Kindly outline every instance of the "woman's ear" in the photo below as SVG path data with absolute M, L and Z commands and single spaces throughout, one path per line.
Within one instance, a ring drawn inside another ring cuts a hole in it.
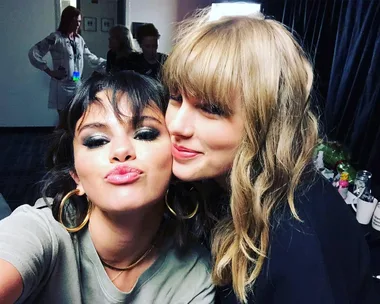
M 80 181 L 80 179 L 76 172 L 74 171 L 70 171 L 70 175 L 77 185 L 77 189 L 79 190 L 79 194 L 77 195 L 81 195 L 85 194 L 84 188 L 83 187 Z

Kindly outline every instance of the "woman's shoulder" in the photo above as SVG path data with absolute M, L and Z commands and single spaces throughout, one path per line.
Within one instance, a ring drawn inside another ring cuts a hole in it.
M 85 40 L 84 39 L 80 34 L 76 34 L 76 36 L 79 40 L 80 41 L 84 44 L 85 44 Z
M 295 208 L 299 219 L 295 218 L 287 205 L 277 209 L 271 219 L 270 245 L 268 251 L 268 256 L 256 285 L 256 294 L 266 297 L 272 294 L 276 294 L 286 301 L 293 303 L 296 296 L 304 301 L 295 302 L 325 303 L 330 302 L 325 299 L 343 299 L 355 297 L 356 287 L 362 286 L 368 276 L 369 254 L 364 235 L 348 205 L 344 201 L 334 187 L 318 173 L 304 175 L 301 183 L 294 197 Z
M 12 216 L 17 217 L 21 217 L 40 218 L 44 220 L 49 222 L 54 219 L 51 212 L 51 199 L 49 198 L 39 198 L 35 203 L 33 206 L 28 204 L 24 204 L 18 207 L 12 212 Z
M 323 225 L 325 227 L 332 226 L 336 226 L 340 224 L 337 219 L 340 218 L 340 221 L 346 225 L 348 230 L 350 226 L 358 226 L 350 209 L 336 189 L 318 172 L 315 172 L 306 176 L 301 185 L 295 194 L 295 205 L 296 209 L 303 213 L 306 220 L 313 223 L 318 227 Z
M 57 222 L 53 216 L 51 208 L 52 198 L 39 198 L 33 206 L 26 204 L 22 205 L 15 209 L 12 213 L 7 219 L 10 221 L 5 224 L 10 228 L 14 227 L 15 230 L 22 229 L 33 229 L 37 232 L 43 233 L 47 233 L 53 235 L 63 234 L 67 234 L 66 231 L 59 222 Z
M 306 264 L 312 261 L 317 261 L 321 262 L 338 253 L 342 255 L 342 261 L 350 259 L 353 263 L 352 255 L 344 252 L 343 248 L 345 248 L 350 252 L 365 252 L 364 247 L 366 246 L 363 233 L 356 221 L 355 217 L 348 206 L 334 187 L 317 172 L 305 177 L 301 187 L 296 191 L 294 201 L 297 214 L 299 219 L 295 218 L 291 212 L 289 206 L 285 206 L 282 210 L 277 209 L 271 220 L 271 254 L 281 256 L 281 259 L 288 257 L 294 259 L 301 265 L 304 259 Z M 290 264 L 285 262 L 282 267 Z M 361 257 L 357 257 L 357 263 Z
M 62 33 L 59 31 L 55 31 L 51 33 L 50 33 L 48 37 L 51 37 L 57 40 L 59 40 L 67 38 L 67 36 L 66 36 Z
M 338 217 L 349 226 L 357 226 L 354 220 L 354 218 L 350 209 L 338 192 L 322 175 L 317 172 L 312 170 L 302 175 L 300 183 L 294 194 L 294 206 L 300 220 L 294 217 L 288 204 L 283 204 L 281 208 L 276 209 L 272 217 L 272 229 L 288 227 L 306 228 L 319 231 L 322 226 L 326 230 L 338 224 Z
M 62 34 L 60 32 L 56 31 L 55 31 L 46 36 L 42 41 L 46 41 L 50 46 L 53 46 L 58 41 L 61 39 L 62 39 Z
M 314 169 L 310 169 L 309 171 L 304 173 L 301 178 L 300 184 L 295 194 L 295 199 L 305 199 L 309 200 L 314 199 L 322 199 L 324 200 L 329 199 L 333 199 L 335 200 L 339 198 L 342 200 L 341 196 L 339 194 L 329 181 L 326 180 L 318 171 Z
M 59 230 L 59 223 L 55 221 L 49 207 L 43 208 L 27 205 L 22 205 L 14 210 L 8 217 L 0 221 L 0 251 L 3 256 L 7 252 L 12 254 L 8 260 L 14 265 L 18 265 L 17 269 L 24 269 L 23 258 L 34 256 L 38 261 L 44 255 L 49 256 L 53 256 L 57 253 L 59 245 L 59 239 L 57 231 Z M 42 201 L 39 199 L 39 205 L 42 206 Z

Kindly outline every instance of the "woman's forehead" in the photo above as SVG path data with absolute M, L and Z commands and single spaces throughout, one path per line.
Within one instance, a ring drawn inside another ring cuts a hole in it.
M 96 94 L 96 101 L 92 102 L 88 107 L 84 114 L 83 113 L 83 118 L 89 114 L 98 115 L 114 115 L 119 118 L 134 118 L 137 116 L 147 115 L 155 117 L 157 119 L 163 119 L 164 115 L 154 101 L 150 101 L 142 108 L 137 112 L 132 99 L 126 93 L 122 92 L 115 92 L 109 89 L 101 91 Z

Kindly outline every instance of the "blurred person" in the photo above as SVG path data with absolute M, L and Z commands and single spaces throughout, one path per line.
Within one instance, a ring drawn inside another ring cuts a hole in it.
M 81 12 L 76 8 L 72 6 L 68 6 L 63 11 L 58 29 L 32 47 L 28 54 L 30 62 L 34 67 L 43 71 L 51 77 L 50 84 L 48 104 L 48 108 L 57 110 L 60 116 L 63 110 L 74 96 L 77 89 L 80 84 L 85 58 L 89 65 L 93 68 L 101 70 L 105 68 L 106 61 L 102 58 L 100 58 L 90 52 L 84 40 L 78 33 L 82 21 Z M 52 69 L 48 67 L 46 60 L 44 58 L 49 51 L 52 58 Z
M 128 70 L 128 57 L 133 51 L 132 39 L 131 34 L 128 28 L 122 25 L 116 25 L 110 29 L 109 34 L 109 50 L 107 54 L 107 69 L 106 67 L 107 72 L 113 71 L 117 71 Z
M 139 45 L 143 53 L 134 53 L 129 56 L 128 64 L 130 69 L 135 71 L 141 74 L 152 77 L 159 80 L 161 77 L 161 69 L 167 58 L 167 55 L 162 53 L 157 52 L 160 35 L 158 31 L 155 26 L 151 23 L 147 23 L 142 25 L 137 29 L 136 38 Z

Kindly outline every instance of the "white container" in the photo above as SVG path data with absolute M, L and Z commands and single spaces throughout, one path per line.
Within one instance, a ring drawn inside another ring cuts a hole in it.
M 378 203 L 374 212 L 372 219 L 372 227 L 376 230 L 380 231 L 380 203 Z
M 359 199 L 361 198 L 357 198 L 356 197 L 355 202 L 357 204 L 356 208 L 352 203 L 351 207 L 355 210 L 356 214 L 356 218 L 359 223 L 365 225 L 370 223 L 373 216 L 374 212 L 375 209 L 378 204 L 378 201 L 375 197 L 373 202 L 369 202 Z

